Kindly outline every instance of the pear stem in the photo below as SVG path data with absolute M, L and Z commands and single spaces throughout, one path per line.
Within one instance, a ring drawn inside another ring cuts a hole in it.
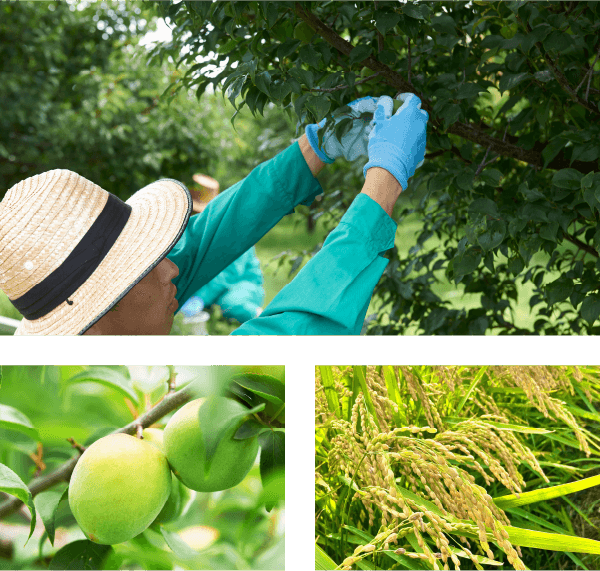
M 142 425 L 138 423 L 136 426 L 136 437 L 139 439 L 143 439 L 143 435 L 142 434 L 143 430 L 143 426 Z
M 169 371 L 168 388 L 168 393 L 173 393 L 176 389 L 176 378 L 177 374 L 175 370 L 174 366 L 168 366 Z

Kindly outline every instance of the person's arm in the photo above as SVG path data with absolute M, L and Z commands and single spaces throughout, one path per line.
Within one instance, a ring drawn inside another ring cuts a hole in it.
M 387 214 L 391 217 L 394 206 L 402 191 L 402 187 L 393 175 L 383 168 L 374 167 L 369 169 L 361 192 L 367 195 L 380 205 Z
M 307 164 L 310 170 L 314 177 L 318 175 L 325 165 L 319 158 L 311 147 L 305 134 L 298 140 L 300 149 Z
M 394 176 L 384 168 L 376 167 L 372 167 L 367 171 L 367 175 L 361 192 L 366 194 L 381 206 L 389 216 L 391 216 L 393 208 L 403 189 Z M 302 153 L 309 168 L 312 174 L 316 177 L 325 165 L 318 157 L 308 142 L 305 134 L 298 142 Z

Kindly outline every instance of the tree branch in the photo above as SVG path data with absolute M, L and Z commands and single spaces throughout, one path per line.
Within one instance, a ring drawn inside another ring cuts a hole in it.
M 578 96 L 575 90 L 570 85 L 568 81 L 556 63 L 547 52 L 540 41 L 536 41 L 535 44 L 550 68 L 559 84 L 572 100 L 578 103 L 591 112 L 597 115 L 600 115 L 598 108 L 594 106 L 586 100 Z M 530 33 L 533 31 L 528 21 L 524 24 L 519 15 L 515 13 L 515 17 L 524 28 Z
M 600 257 L 599 254 L 593 247 L 586 244 L 573 236 L 569 234 L 565 233 L 564 235 L 567 240 L 577 246 L 579 249 L 591 254 L 596 257 Z

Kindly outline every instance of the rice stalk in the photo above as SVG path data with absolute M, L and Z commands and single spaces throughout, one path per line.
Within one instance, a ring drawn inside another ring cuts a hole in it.
M 322 510 L 316 524 L 330 530 L 338 529 L 338 554 L 347 549 L 348 529 L 362 527 L 371 531 L 351 553 L 343 553 L 339 569 L 351 569 L 367 557 L 387 570 L 394 559 L 394 567 L 414 564 L 417 569 L 461 569 L 461 558 L 468 558 L 475 568 L 483 569 L 482 565 L 499 565 L 502 554 L 514 569 L 526 569 L 519 546 L 510 541 L 510 520 L 485 489 L 493 485 L 505 488 L 506 493 L 517 499 L 527 486 L 524 474 L 536 474 L 539 482 L 550 483 L 539 458 L 548 452 L 532 449 L 526 437 L 556 437 L 548 423 L 544 428 L 529 427 L 514 410 L 515 403 L 527 403 L 553 425 L 568 431 L 581 451 L 590 456 L 590 437 L 568 408 L 564 395 L 572 397 L 580 393 L 591 403 L 600 393 L 597 371 L 570 367 L 360 367 L 361 391 L 351 390 L 342 382 L 352 374 L 337 367 L 328 367 L 340 399 L 349 414 L 343 419 L 330 412 L 319 369 L 316 373 L 316 432 L 324 436 L 317 448 L 317 458 L 324 459 L 316 473 L 316 501 Z

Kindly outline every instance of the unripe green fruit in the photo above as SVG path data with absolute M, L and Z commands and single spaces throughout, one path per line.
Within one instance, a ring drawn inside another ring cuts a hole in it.
M 142 432 L 142 436 L 145 441 L 156 446 L 164 455 L 163 437 L 164 429 L 156 428 L 145 428 Z
M 185 486 L 199 492 L 208 492 L 224 490 L 239 484 L 251 469 L 257 456 L 259 446 L 257 437 L 236 441 L 233 437 L 244 420 L 241 418 L 225 431 L 210 462 L 208 473 L 206 469 L 205 448 L 203 430 L 211 430 L 211 427 L 200 426 L 199 413 L 200 408 L 207 400 L 200 398 L 186 404 L 175 413 L 164 430 L 164 445 L 166 455 L 172 470 Z M 236 415 L 248 410 L 242 405 L 231 398 L 219 397 L 221 401 L 223 418 Z
M 171 490 L 171 476 L 168 463 L 163 453 L 154 445 L 127 434 L 118 433 L 106 436 L 93 443 L 81 456 L 71 476 L 68 499 L 71 510 L 77 522 L 88 539 L 101 544 L 115 544 L 129 540 L 144 531 L 155 519 L 167 501 Z

